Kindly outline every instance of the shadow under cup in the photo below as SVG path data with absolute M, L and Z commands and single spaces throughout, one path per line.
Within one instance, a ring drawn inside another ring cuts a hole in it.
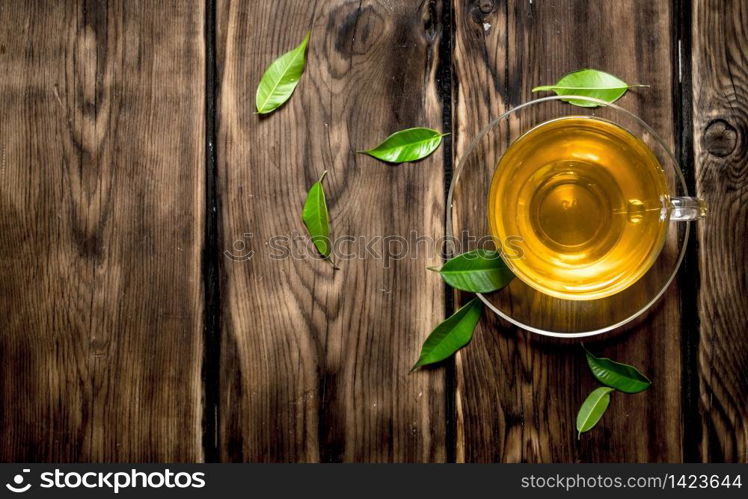
M 663 170 L 669 198 L 689 198 L 684 178 L 668 144 L 637 116 L 615 105 L 587 97 L 572 97 L 577 101 L 600 107 L 579 107 L 564 102 L 569 96 L 553 96 L 527 102 L 496 118 L 474 138 L 457 166 L 448 195 L 448 236 L 459 248 L 458 253 L 494 246 L 487 215 L 489 192 L 494 172 L 502 156 L 511 144 L 525 133 L 543 123 L 565 117 L 578 116 L 596 117 L 617 124 L 642 141 L 656 157 Z M 660 254 L 646 273 L 625 289 L 607 297 L 589 300 L 568 300 L 544 294 L 517 278 L 508 286 L 494 293 L 478 295 L 488 308 L 504 319 L 523 329 L 543 335 L 572 338 L 602 334 L 631 322 L 652 307 L 665 291 L 674 278 L 685 253 L 690 223 L 673 221 L 700 218 L 704 206 L 698 216 L 685 217 L 678 213 L 665 223 L 666 233 Z

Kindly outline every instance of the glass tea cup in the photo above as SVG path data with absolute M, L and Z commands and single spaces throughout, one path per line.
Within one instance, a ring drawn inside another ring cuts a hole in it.
M 592 117 L 612 123 L 639 139 L 654 156 L 662 169 L 665 184 L 660 215 L 664 233 L 661 248 L 648 263 L 649 269 L 625 289 L 605 297 L 592 299 L 558 297 L 546 293 L 519 272 L 510 285 L 495 293 L 478 295 L 488 308 L 505 320 L 523 329 L 543 335 L 568 338 L 592 336 L 614 330 L 640 317 L 656 303 L 674 279 L 685 253 L 691 221 L 701 218 L 707 213 L 703 201 L 689 196 L 683 175 L 669 145 L 640 118 L 619 106 L 589 97 L 575 96 L 551 96 L 527 102 L 492 120 L 472 141 L 456 167 L 448 195 L 448 239 L 454 246 L 448 249 L 453 255 L 479 247 L 501 250 L 509 269 L 518 270 L 516 261 L 522 254 L 506 250 L 490 230 L 487 211 L 490 188 L 495 171 L 506 151 L 520 137 L 546 123 L 568 117 Z M 580 107 L 563 102 L 570 99 L 586 102 L 600 107 Z

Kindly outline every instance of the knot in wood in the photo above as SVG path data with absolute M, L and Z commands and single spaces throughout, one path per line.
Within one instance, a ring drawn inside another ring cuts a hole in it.
M 485 17 L 492 13 L 496 8 L 496 4 L 495 0 L 474 0 L 471 4 L 470 11 L 474 22 L 478 23 L 482 22 Z
M 715 119 L 708 124 L 703 135 L 703 148 L 712 155 L 720 157 L 725 157 L 732 153 L 736 147 L 738 135 L 737 130 L 729 123 L 722 119 Z
M 491 13 L 494 9 L 495 8 L 495 4 L 494 0 L 479 0 L 478 5 L 479 9 L 482 14 L 487 14 Z

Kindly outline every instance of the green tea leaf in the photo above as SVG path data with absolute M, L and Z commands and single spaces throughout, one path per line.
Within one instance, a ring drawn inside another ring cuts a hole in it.
M 540 86 L 533 88 L 531 92 L 546 91 L 552 91 L 559 95 L 573 95 L 600 99 L 612 103 L 625 94 L 628 89 L 636 87 L 643 87 L 647 85 L 630 85 L 610 74 L 595 69 L 584 69 L 564 75 L 555 85 Z M 598 107 L 597 103 L 571 99 L 563 99 L 563 100 L 579 107 Z
M 256 95 L 256 109 L 259 114 L 266 114 L 275 110 L 289 99 L 297 85 L 304 70 L 306 49 L 310 38 L 311 31 L 297 47 L 281 56 L 271 63 L 265 71 L 257 88 Z
M 651 385 L 651 381 L 640 372 L 635 367 L 613 361 L 607 358 L 598 358 L 585 349 L 587 362 L 593 374 L 597 380 L 606 385 L 624 393 L 637 393 L 648 389 Z
M 374 148 L 364 151 L 359 151 L 359 153 L 363 153 L 384 161 L 394 163 L 400 163 L 419 160 L 428 156 L 438 147 L 445 135 L 435 130 L 421 127 L 417 127 L 399 131 L 394 133 L 385 139 L 381 144 Z
M 601 387 L 592 391 L 583 403 L 579 410 L 576 422 L 576 426 L 578 433 L 578 437 L 584 432 L 588 431 L 594 427 L 599 421 L 609 405 L 610 399 L 610 394 L 614 388 L 606 387 Z
M 302 213 L 302 219 L 308 230 L 312 241 L 320 254 L 326 258 L 330 258 L 331 246 L 329 235 L 329 216 L 322 182 L 328 171 L 324 171 L 319 180 L 312 185 L 308 192 Z
M 482 303 L 479 298 L 474 298 L 462 307 L 455 313 L 437 326 L 424 342 L 419 359 L 413 367 L 411 372 L 423 366 L 441 361 L 447 358 L 470 342 L 475 327 L 479 320 L 482 309 Z
M 441 269 L 431 269 L 438 272 L 447 284 L 456 289 L 472 292 L 486 293 L 498 290 L 509 284 L 514 276 L 501 258 L 498 252 L 491 250 L 478 249 L 457 256 L 445 263 Z

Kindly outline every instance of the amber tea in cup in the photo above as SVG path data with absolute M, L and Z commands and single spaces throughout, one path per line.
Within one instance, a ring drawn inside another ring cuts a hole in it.
M 501 243 L 511 236 L 520 237 L 519 254 L 504 258 L 517 277 L 542 293 L 568 300 L 592 300 L 618 293 L 634 283 L 652 266 L 662 248 L 667 232 L 667 211 L 668 189 L 663 169 L 653 152 L 638 138 L 612 122 L 593 117 L 571 116 L 545 122 L 528 131 L 510 145 L 500 160 L 493 177 L 489 193 L 488 208 L 489 226 L 494 237 Z

